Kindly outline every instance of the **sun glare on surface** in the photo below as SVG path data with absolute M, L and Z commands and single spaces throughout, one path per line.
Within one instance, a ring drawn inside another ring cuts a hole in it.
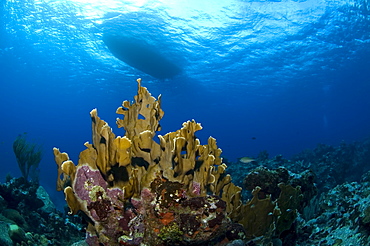
M 69 5 L 71 4 L 78 8 L 78 15 L 83 16 L 89 19 L 95 19 L 95 21 L 99 22 L 99 19 L 103 17 L 106 13 L 111 12 L 120 12 L 124 13 L 137 11 L 145 6 L 148 2 L 148 0 L 62 0 L 54 4 Z
M 148 0 L 128 0 L 124 1 L 118 0 L 69 0 L 67 1 L 73 2 L 87 4 L 92 5 L 105 6 L 109 8 L 116 7 L 120 7 L 124 4 L 127 4 L 137 6 L 141 6 L 145 4 Z

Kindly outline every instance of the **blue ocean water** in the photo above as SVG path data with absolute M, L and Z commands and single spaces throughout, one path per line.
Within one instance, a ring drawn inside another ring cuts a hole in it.
M 91 141 L 91 125 L 89 112 L 96 107 L 100 117 L 109 123 L 116 135 L 124 135 L 123 130 L 116 127 L 116 108 L 125 100 L 133 100 L 137 87 L 136 79 L 140 77 L 153 96 L 162 95 L 162 107 L 165 113 L 160 134 L 179 129 L 184 121 L 194 119 L 202 124 L 203 130 L 197 134 L 203 144 L 209 136 L 215 137 L 224 157 L 231 161 L 243 156 L 256 156 L 260 151 L 267 150 L 271 156 L 281 154 L 287 157 L 320 143 L 338 145 L 342 141 L 350 142 L 364 139 L 370 135 L 370 4 L 368 0 L 246 1 L 237 0 L 221 1 L 172 1 L 58 0 L 0 0 L 0 150 L 1 180 L 8 172 L 15 176 L 21 176 L 11 147 L 18 134 L 26 132 L 29 140 L 43 145 L 44 153 L 40 168 L 40 182 L 50 193 L 54 192 L 57 173 L 51 148 L 56 147 L 67 152 L 76 163 L 86 141 Z M 182 70 L 178 75 L 167 79 L 157 79 L 117 59 L 103 42 L 103 34 L 109 32 L 139 40 Z M 51 196 L 56 201 L 63 202 L 63 194 Z

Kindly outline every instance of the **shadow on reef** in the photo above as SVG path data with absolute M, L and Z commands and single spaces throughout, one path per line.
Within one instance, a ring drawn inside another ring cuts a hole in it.
M 36 183 L 28 181 L 23 177 L 19 178 L 15 178 L 7 177 L 6 183 L 0 184 L 0 245 L 4 246 L 23 245 L 32 246 L 36 245 L 40 246 L 55 245 L 69 245 L 83 238 L 83 229 L 84 225 L 80 223 L 81 219 L 76 216 L 67 216 L 55 209 L 55 207 L 44 188 Z

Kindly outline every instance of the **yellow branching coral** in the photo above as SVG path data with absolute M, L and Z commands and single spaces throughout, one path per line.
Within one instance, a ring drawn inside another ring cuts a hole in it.
M 261 188 L 257 187 L 253 192 L 253 198 L 244 205 L 241 201 L 241 188 L 232 183 L 230 175 L 225 173 L 227 166 L 222 162 L 221 151 L 214 138 L 209 137 L 207 144 L 202 145 L 195 134 L 202 129 L 201 125 L 193 120 L 185 122 L 179 130 L 159 136 L 156 142 L 156 133 L 161 127 L 159 123 L 165 113 L 161 108 L 161 96 L 156 100 L 141 83 L 138 78 L 138 93 L 132 102 L 124 101 L 117 111 L 124 118 L 116 120 L 118 127 L 125 130 L 124 136 L 116 136 L 106 122 L 99 118 L 96 109 L 90 112 L 92 123 L 92 143 L 85 143 L 86 149 L 80 153 L 78 165 L 74 164 L 67 155 L 54 148 L 55 160 L 58 166 L 57 190 L 63 190 L 71 213 L 76 214 L 80 209 L 91 219 L 87 231 L 87 241 L 89 245 L 173 245 L 183 240 L 192 245 L 200 245 L 226 236 L 226 231 L 236 239 L 250 239 L 270 233 L 278 227 L 278 233 L 289 227 L 289 223 L 296 215 L 296 208 L 301 198 L 300 189 L 281 184 L 282 193 L 278 201 L 272 201 L 270 197 L 259 199 L 258 194 Z M 244 228 L 240 225 L 236 226 L 235 222 L 242 224 Z
M 116 112 L 123 115 L 125 117 L 122 119 L 117 119 L 117 123 L 118 127 L 123 127 L 126 132 L 125 136 L 131 139 L 139 134 L 147 129 L 153 133 L 161 129 L 159 122 L 163 118 L 164 113 L 160 106 L 161 106 L 161 98 L 159 95 L 158 100 L 154 99 L 145 87 L 140 87 L 141 79 L 138 79 L 138 94 L 134 98 L 135 101 L 132 104 L 127 100 L 122 103 L 122 107 L 119 107 Z
M 62 191 L 65 187 L 66 182 L 67 184 L 68 178 L 69 176 L 63 171 L 62 167 L 61 167 L 64 162 L 69 160 L 69 157 L 67 153 L 61 153 L 58 148 L 54 148 L 53 151 L 54 151 L 55 161 L 57 163 L 58 167 L 58 173 L 57 184 L 56 186 L 58 191 Z
M 185 233 L 181 239 L 198 241 L 211 240 L 224 232 L 226 228 L 231 228 L 228 216 L 236 218 L 240 210 L 240 188 L 231 183 L 231 177 L 225 174 L 226 165 L 222 163 L 221 152 L 214 138 L 210 137 L 206 146 L 201 144 L 195 133 L 203 128 L 193 120 L 185 122 L 179 130 L 158 136 L 158 141 L 153 140 L 161 127 L 159 123 L 164 114 L 161 105 L 160 97 L 156 101 L 138 79 L 138 93 L 134 98 L 134 102 L 124 101 L 116 112 L 124 117 L 117 120 L 117 125 L 125 130 L 124 136 L 116 136 L 107 123 L 99 118 L 96 109 L 90 112 L 92 123 L 92 143 L 85 143 L 86 149 L 80 153 L 78 165 L 73 164 L 66 153 L 62 153 L 54 147 L 55 160 L 58 165 L 58 191 L 63 189 L 71 212 L 83 211 L 93 222 L 88 227 L 88 237 L 91 245 L 98 242 L 107 245 L 137 245 L 137 242 L 144 242 L 154 245 L 174 243 L 155 235 L 167 228 L 178 228 Z M 129 225 L 142 224 L 147 230 L 142 232 Z M 131 203 L 136 212 L 131 212 L 126 208 L 127 203 Z M 112 232 L 112 227 L 120 228 L 118 232 Z

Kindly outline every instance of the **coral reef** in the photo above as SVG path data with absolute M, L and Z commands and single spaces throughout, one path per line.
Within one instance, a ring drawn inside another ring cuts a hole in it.
M 309 170 L 311 170 L 317 178 L 315 180 L 319 192 L 326 192 L 338 185 L 347 182 L 359 181 L 364 173 L 370 170 L 370 145 L 370 139 L 365 139 L 364 141 L 351 143 L 346 143 L 342 142 L 339 146 L 334 146 L 323 144 L 319 144 L 313 149 L 306 149 L 299 153 L 294 155 L 289 159 L 284 158 L 281 154 L 270 158 L 267 151 L 260 152 L 254 162 L 247 165 L 235 165 L 231 162 L 225 162 L 228 166 L 228 173 L 232 173 L 236 184 L 242 186 L 242 180 L 244 180 L 245 174 L 261 166 L 271 169 L 277 170 L 281 167 L 287 168 L 290 172 L 299 173 Z
M 256 168 L 251 170 L 245 177 L 243 183 L 246 189 L 251 191 L 257 187 L 260 187 L 259 196 L 264 198 L 269 194 L 273 200 L 276 200 L 281 194 L 282 189 L 281 184 L 288 185 L 295 188 L 299 187 L 302 192 L 302 199 L 300 208 L 302 208 L 309 203 L 309 202 L 317 193 L 317 189 L 315 185 L 315 175 L 312 170 L 307 170 L 302 172 L 298 174 L 291 172 L 285 167 L 281 167 L 274 169 L 270 169 L 260 166 Z
M 318 189 L 324 191 L 328 191 L 338 185 L 347 182 L 359 181 L 364 173 L 370 170 L 370 166 L 368 164 L 370 161 L 370 139 L 360 142 L 356 142 L 349 144 L 343 142 L 338 146 L 336 147 L 324 144 L 318 144 L 313 150 L 307 149 L 292 157 L 292 162 L 297 164 L 303 169 L 310 169 L 314 171 L 319 178 L 317 181 Z
M 297 232 L 299 234 L 296 243 L 303 246 L 314 245 L 370 245 L 370 219 L 370 172 L 366 172 L 363 176 L 361 182 L 348 182 L 338 185 L 329 191 L 322 193 L 318 200 L 317 205 L 319 209 L 317 215 L 312 218 L 307 220 L 299 218 Z
M 83 235 L 82 229 L 84 225 L 79 223 L 73 223 L 82 220 L 75 216 L 65 216 L 61 212 L 56 210 L 54 205 L 46 192 L 42 186 L 38 186 L 36 183 L 27 181 L 24 177 L 18 178 L 14 178 L 8 177 L 7 181 L 0 185 L 0 245 L 6 246 L 21 245 L 38 245 L 43 246 L 50 245 L 69 245 L 77 241 L 82 239 Z
M 293 233 L 290 231 L 299 213 L 308 205 L 310 201 L 316 194 L 316 188 L 314 184 L 314 176 L 312 172 L 308 171 L 298 174 L 291 173 L 286 168 L 282 167 L 272 170 L 260 166 L 250 171 L 246 176 L 244 180 L 245 189 L 252 192 L 253 197 L 243 208 L 243 218 L 240 222 L 246 230 L 247 237 L 259 245 L 265 245 L 269 242 L 280 240 L 284 245 L 288 245 L 288 241 L 290 241 Z M 255 236 L 259 237 L 263 236 L 263 240 L 254 239 Z
M 86 149 L 81 152 L 77 166 L 70 160 L 68 155 L 54 148 L 55 161 L 58 167 L 57 189 L 64 191 L 71 215 L 82 212 L 88 223 L 85 242 L 89 245 L 219 245 L 350 245 L 357 241 L 364 245 L 368 245 L 370 217 L 369 192 L 369 174 L 363 177 L 362 183 L 337 183 L 358 177 L 360 172 L 365 170 L 370 148 L 365 142 L 352 145 L 343 144 L 338 148 L 321 145 L 312 152 L 306 151 L 288 160 L 279 155 L 269 159 L 267 151 L 262 152 L 252 164 L 230 163 L 228 170 L 215 141 L 211 136 L 206 145 L 201 145 L 194 133 L 203 128 L 193 120 L 185 122 L 180 130 L 155 137 L 157 131 L 161 129 L 159 122 L 164 114 L 160 106 L 162 98 L 154 99 L 138 80 L 138 92 L 132 103 L 125 100 L 116 112 L 124 117 L 117 120 L 117 125 L 125 130 L 125 136 L 116 136 L 107 123 L 99 118 L 96 109 L 91 111 L 93 143 L 85 143 Z M 361 171 L 350 173 L 350 177 L 346 177 L 345 168 L 361 166 Z M 236 177 L 237 184 L 245 187 L 244 191 L 238 186 L 231 182 L 231 177 L 226 171 Z M 334 182 L 329 178 L 340 174 L 343 178 L 337 177 Z M 243 203 L 242 193 L 249 199 Z
M 288 245 L 369 245 L 370 232 L 369 227 L 370 215 L 369 194 L 370 172 L 364 173 L 369 170 L 370 156 L 370 138 L 361 142 L 347 143 L 341 143 L 338 147 L 320 144 L 314 150 L 306 150 L 296 155 L 291 159 L 286 159 L 281 155 L 269 158 L 267 151 L 260 152 L 254 163 L 246 164 L 228 162 L 228 172 L 241 183 L 241 179 L 247 190 L 254 192 L 257 186 L 259 190 L 257 197 L 261 199 L 268 198 L 275 202 L 283 191 L 278 188 L 280 183 L 294 187 L 300 187 L 303 196 L 300 200 L 297 209 L 296 218 L 289 228 L 278 235 L 278 228 L 271 231 L 276 235 L 270 242 Z M 264 239 L 272 234 L 268 232 L 263 235 Z M 261 240 L 257 245 L 266 245 Z M 293 196 L 288 197 L 283 200 L 289 200 Z M 294 202 L 291 206 L 297 206 Z
M 193 120 L 185 122 L 180 130 L 158 136 L 159 142 L 154 141 L 155 132 L 161 129 L 159 122 L 164 114 L 160 106 L 161 98 L 156 99 L 150 95 L 146 88 L 141 86 L 139 78 L 138 83 L 138 92 L 133 103 L 125 100 L 116 112 L 123 115 L 123 119 L 117 119 L 117 126 L 125 129 L 125 135 L 116 137 L 107 123 L 99 118 L 96 109 L 91 111 L 93 135 L 93 144 L 85 143 L 87 149 L 81 152 L 78 165 L 74 165 L 67 155 L 54 148 L 55 159 L 58 166 L 58 191 L 63 189 L 72 214 L 82 211 L 89 217 L 86 242 L 90 245 L 102 244 L 107 245 L 199 245 L 205 243 L 216 245 L 221 238 L 230 241 L 242 238 L 244 234 L 243 228 L 229 220 L 239 221 L 241 209 L 240 188 L 231 183 L 231 177 L 225 173 L 226 166 L 220 157 L 221 151 L 217 146 L 214 138 L 210 137 L 207 145 L 202 145 L 195 135 L 196 131 L 202 129 L 201 125 Z M 240 233 L 231 233 L 231 231 L 240 231 Z

